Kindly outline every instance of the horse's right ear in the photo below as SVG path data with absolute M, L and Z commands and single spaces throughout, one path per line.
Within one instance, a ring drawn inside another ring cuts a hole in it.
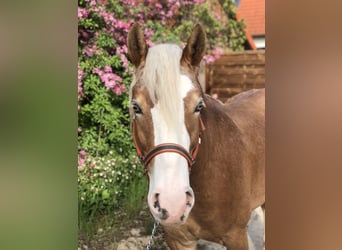
M 147 53 L 147 46 L 144 35 L 138 23 L 135 23 L 131 28 L 128 34 L 127 43 L 128 50 L 128 54 L 129 58 L 133 64 L 137 67 L 145 60 Z

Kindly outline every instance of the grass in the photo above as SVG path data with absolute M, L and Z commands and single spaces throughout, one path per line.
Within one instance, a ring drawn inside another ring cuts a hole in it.
M 131 183 L 127 189 L 124 194 L 125 198 L 123 201 L 123 208 L 129 218 L 136 217 L 142 209 L 144 201 L 146 200 L 148 190 L 147 189 L 147 183 L 146 179 L 136 179 Z
M 118 206 L 114 208 L 108 208 L 100 213 L 94 214 L 89 213 L 87 214 L 83 213 L 83 211 L 79 211 L 79 243 L 84 244 L 93 249 L 104 249 L 108 247 L 108 244 L 113 244 L 118 243 L 121 239 L 126 238 L 131 228 L 138 226 L 134 224 L 138 219 L 140 224 L 143 224 L 144 231 L 148 234 L 150 233 L 153 227 L 153 221 L 147 207 L 146 196 L 147 198 L 147 181 L 143 178 L 137 178 L 131 182 L 129 186 L 125 189 L 123 197 L 120 201 Z

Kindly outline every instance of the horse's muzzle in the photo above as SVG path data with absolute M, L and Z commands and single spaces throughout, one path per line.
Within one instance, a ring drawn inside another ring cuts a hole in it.
M 163 191 L 153 193 L 148 197 L 148 201 L 151 212 L 155 219 L 162 224 L 166 225 L 177 224 L 181 224 L 185 222 L 195 202 L 193 190 L 190 187 L 179 190 Z

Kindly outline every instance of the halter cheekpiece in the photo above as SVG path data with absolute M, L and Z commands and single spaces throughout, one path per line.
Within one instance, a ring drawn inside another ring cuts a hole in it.
M 182 145 L 174 143 L 165 143 L 159 144 L 154 147 L 145 155 L 144 155 L 137 142 L 136 127 L 136 119 L 134 116 L 132 123 L 132 127 L 133 139 L 138 157 L 144 166 L 144 172 L 148 177 L 148 165 L 154 157 L 160 154 L 165 153 L 176 153 L 187 159 L 189 170 L 195 162 L 198 152 L 199 146 L 201 143 L 201 135 L 205 128 L 204 124 L 200 116 L 199 118 L 200 128 L 200 132 L 198 137 L 198 141 L 194 149 L 191 153 L 186 149 Z

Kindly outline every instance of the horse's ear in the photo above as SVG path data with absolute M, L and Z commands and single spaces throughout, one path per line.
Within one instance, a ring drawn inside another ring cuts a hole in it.
M 181 62 L 184 62 L 193 66 L 198 66 L 200 63 L 204 55 L 206 47 L 206 35 L 202 25 L 198 24 L 196 24 L 189 38 L 186 46 L 183 50 L 182 59 L 181 57 Z
M 131 28 L 128 34 L 127 43 L 128 50 L 128 54 L 129 58 L 133 64 L 137 67 L 141 64 L 141 62 L 145 60 L 147 53 L 147 46 L 144 35 L 138 23 L 135 23 Z

